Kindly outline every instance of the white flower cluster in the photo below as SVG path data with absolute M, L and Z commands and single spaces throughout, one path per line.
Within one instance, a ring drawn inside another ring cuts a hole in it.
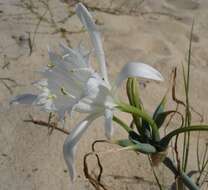
M 66 139 L 63 147 L 64 157 L 68 167 L 72 179 L 76 177 L 74 161 L 77 144 L 80 139 L 89 126 L 97 117 L 104 116 L 105 120 L 105 127 L 106 135 L 109 139 L 112 136 L 113 132 L 112 124 L 113 112 L 118 104 L 118 101 L 116 97 L 116 91 L 122 82 L 129 77 L 139 77 L 156 80 L 163 80 L 163 78 L 158 71 L 146 64 L 134 62 L 126 64 L 119 73 L 114 82 L 109 83 L 106 67 L 105 57 L 102 45 L 100 34 L 94 21 L 91 15 L 83 4 L 79 3 L 76 7 L 76 13 L 84 27 L 89 33 L 92 42 L 99 67 L 99 73 L 95 72 L 91 66 L 89 59 L 90 53 L 85 51 L 80 45 L 77 49 L 72 49 L 61 45 L 61 55 L 55 53 L 49 50 L 49 55 L 51 63 L 41 72 L 43 77 L 41 81 L 36 82 L 33 84 L 43 92 L 38 95 L 30 94 L 25 94 L 15 97 L 12 101 L 12 103 L 38 105 L 44 110 L 50 112 L 57 112 L 61 121 L 63 120 L 66 113 L 71 114 L 72 111 L 88 113 L 87 117 L 75 126 Z

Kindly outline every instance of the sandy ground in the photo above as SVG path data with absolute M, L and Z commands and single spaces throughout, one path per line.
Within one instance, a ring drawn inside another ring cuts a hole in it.
M 35 118 L 47 121 L 47 114 L 41 112 L 37 109 L 25 106 L 9 107 L 9 100 L 14 96 L 26 92 L 34 92 L 29 83 L 41 77 L 35 72 L 48 64 L 47 45 L 56 49 L 61 42 L 75 46 L 82 40 L 86 46 L 90 46 L 88 35 L 81 30 L 81 26 L 76 16 L 71 16 L 71 9 L 64 1 L 54 0 L 49 0 L 49 7 L 37 0 L 0 0 L 0 113 L 0 190 L 79 190 L 89 190 L 93 188 L 83 174 L 83 155 L 90 151 L 91 143 L 95 140 L 104 138 L 102 118 L 96 121 L 84 136 L 79 145 L 76 164 L 77 168 L 78 178 L 72 185 L 70 181 L 62 155 L 62 146 L 66 135 L 56 131 L 49 137 L 47 129 L 23 122 L 31 113 Z M 141 88 L 141 93 L 147 110 L 151 112 L 165 93 L 172 69 L 177 66 L 179 71 L 177 81 L 177 96 L 184 100 L 183 81 L 181 71 L 181 62 L 186 65 L 190 31 L 193 19 L 195 19 L 191 71 L 190 99 L 192 106 L 204 116 L 204 121 L 208 121 L 207 113 L 208 109 L 208 74 L 208 0 L 128 0 L 104 0 L 84 1 L 92 10 L 103 36 L 104 46 L 107 58 L 109 75 L 112 80 L 126 62 L 139 61 L 152 65 L 160 71 L 166 80 L 162 83 L 152 82 Z M 152 172 L 146 157 L 132 152 L 116 152 L 102 155 L 101 159 L 104 169 L 102 183 L 110 190 L 158 189 Z M 156 169 L 161 182 L 168 190 L 174 178 L 170 172 L 162 166 Z M 193 134 L 189 165 L 189 170 L 196 170 L 196 134 Z M 91 173 L 98 173 L 96 162 L 92 157 L 89 162 Z M 78 114 L 73 119 L 67 120 L 70 130 L 79 118 Z M 115 138 L 126 136 L 120 129 L 116 128 Z M 207 133 L 201 136 L 201 149 L 207 140 Z M 200 119 L 197 114 L 193 114 L 193 121 L 197 123 Z M 170 130 L 179 124 L 177 120 L 171 123 Z M 174 102 L 168 101 L 168 108 L 174 108 Z M 123 97 L 126 95 L 124 86 L 120 89 Z M 102 146 L 98 145 L 98 150 L 105 150 Z M 68 0 L 72 7 L 75 1 Z M 122 115 L 123 119 L 128 120 L 127 115 Z M 118 147 L 104 146 L 109 149 Z

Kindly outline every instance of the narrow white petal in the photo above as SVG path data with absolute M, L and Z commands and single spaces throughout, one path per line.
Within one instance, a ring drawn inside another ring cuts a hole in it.
M 72 49 L 62 44 L 60 44 L 60 46 L 62 54 L 62 58 L 69 63 L 67 65 L 70 69 L 70 66 L 72 66 L 76 68 L 76 67 L 80 68 L 81 67 L 87 67 L 87 64 L 85 64 L 85 61 L 82 54 L 77 51 L 76 49 Z
M 76 176 L 75 163 L 75 154 L 77 146 L 77 144 L 81 138 L 84 133 L 92 122 L 92 121 L 98 117 L 98 115 L 94 114 L 96 115 L 91 115 L 87 117 L 83 120 L 74 128 L 72 130 L 66 139 L 63 146 L 63 152 L 65 161 L 69 170 L 70 176 L 72 180 L 74 180 Z
M 32 86 L 33 85 L 39 89 L 41 90 L 45 88 L 47 88 L 48 84 L 47 79 L 43 79 L 36 81 L 32 82 Z
M 77 79 L 73 78 L 73 76 L 68 73 L 66 75 L 65 73 L 58 70 L 58 66 L 56 69 L 52 70 L 46 70 L 42 72 L 41 73 L 43 77 L 47 78 L 48 82 L 48 87 L 51 91 L 51 92 L 55 94 L 60 93 L 60 89 L 63 87 L 67 92 L 74 96 L 78 97 L 80 96 L 82 92 L 81 92 L 84 85 L 84 82 L 80 81 Z
M 32 105 L 34 103 L 38 96 L 33 94 L 22 94 L 24 95 L 19 95 L 13 98 L 10 102 L 10 104 L 21 104 Z
M 76 7 L 76 13 L 77 15 L 80 19 L 85 28 L 87 29 L 90 35 L 92 42 L 94 46 L 97 59 L 100 65 L 99 64 L 101 74 L 103 79 L 108 83 L 108 80 L 106 67 L 104 51 L 102 46 L 102 42 L 101 39 L 100 34 L 97 29 L 97 27 L 91 15 L 88 11 L 86 7 L 81 3 L 78 3 Z
M 105 112 L 105 133 L 106 137 L 110 139 L 112 137 L 113 133 L 113 128 L 112 124 L 113 114 L 112 110 L 108 109 L 106 109 Z
M 164 80 L 161 74 L 157 70 L 150 66 L 146 64 L 137 62 L 131 62 L 133 63 L 129 63 L 124 66 L 121 71 L 118 75 L 115 81 L 114 87 L 119 87 L 123 81 L 129 77 L 138 77 L 150 79 L 155 80 L 162 81 Z
M 73 62 L 73 59 L 76 65 L 77 63 L 77 66 L 82 67 L 87 67 L 87 69 L 90 65 L 89 64 L 89 55 L 91 54 L 91 50 L 90 52 L 85 50 L 85 48 L 79 44 L 79 45 L 76 49 L 72 49 L 68 47 L 63 44 L 60 44 L 60 46 L 62 54 L 63 59 L 69 62 Z
M 72 108 L 70 112 L 68 112 L 70 115 L 73 114 L 74 111 L 82 113 L 91 113 L 91 114 L 102 111 L 103 109 L 103 107 L 98 106 L 100 105 L 95 104 L 93 100 L 92 100 L 87 97 L 83 97 L 85 98 L 79 99 L 81 100 L 77 102 Z

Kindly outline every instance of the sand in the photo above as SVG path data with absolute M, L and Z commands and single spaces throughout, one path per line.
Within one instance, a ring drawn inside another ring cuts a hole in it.
M 36 72 L 48 64 L 47 46 L 57 49 L 60 42 L 74 46 L 78 45 L 81 40 L 85 46 L 91 47 L 87 33 L 81 30 L 81 25 L 76 16 L 71 16 L 72 9 L 65 2 L 69 2 L 72 8 L 75 0 L 49 0 L 49 12 L 47 6 L 38 0 L 0 0 L 0 115 L 0 190 L 7 190 L 79 190 L 89 190 L 94 189 L 84 176 L 83 169 L 83 156 L 91 150 L 91 143 L 97 139 L 104 139 L 103 119 L 96 120 L 81 140 L 78 148 L 76 164 L 78 177 L 75 182 L 71 184 L 62 153 L 62 146 L 66 135 L 55 130 L 49 137 L 47 128 L 37 126 L 31 123 L 26 123 L 22 120 L 28 119 L 30 113 L 34 118 L 47 121 L 48 115 L 35 108 L 24 106 L 10 106 L 9 101 L 16 95 L 26 92 L 36 92 L 31 86 L 31 82 L 39 79 L 40 75 Z M 191 105 L 199 112 L 204 115 L 204 122 L 208 122 L 208 104 L 207 100 L 208 92 L 208 11 L 208 0 L 202 0 L 131 0 L 127 1 L 123 0 L 106 1 L 96 0 L 86 0 L 85 3 L 90 7 L 102 33 L 107 61 L 109 76 L 113 81 L 123 64 L 133 61 L 143 62 L 153 66 L 161 72 L 165 79 L 163 83 L 152 82 L 141 88 L 141 94 L 147 111 L 152 112 L 167 90 L 171 72 L 174 67 L 178 67 L 177 88 L 177 97 L 185 100 L 181 64 L 182 63 L 186 66 L 191 26 L 194 18 L 194 33 L 192 53 L 191 72 L 190 99 Z M 133 152 L 122 151 L 100 155 L 104 170 L 101 182 L 110 190 L 127 190 L 158 189 L 157 185 L 146 156 L 138 155 Z M 168 170 L 161 165 L 156 170 L 162 184 L 167 190 L 175 178 Z M 190 158 L 188 170 L 196 170 L 196 142 L 197 134 L 192 134 Z M 89 163 L 90 171 L 93 175 L 98 173 L 95 158 L 90 158 Z M 80 118 L 79 114 L 73 118 L 66 121 L 71 130 Z M 126 137 L 126 134 L 115 125 L 115 138 Z M 207 132 L 200 137 L 200 146 L 203 151 L 203 145 L 207 142 Z M 105 146 L 97 145 L 97 149 L 102 151 L 113 148 L 119 148 L 111 145 Z M 171 122 L 168 131 L 178 127 L 179 123 L 178 119 Z M 200 123 L 200 118 L 197 114 L 193 114 L 193 123 Z M 125 84 L 120 90 L 121 98 L 125 98 Z M 168 104 L 168 109 L 175 108 L 174 104 L 170 97 Z M 129 117 L 122 113 L 123 120 L 129 121 Z

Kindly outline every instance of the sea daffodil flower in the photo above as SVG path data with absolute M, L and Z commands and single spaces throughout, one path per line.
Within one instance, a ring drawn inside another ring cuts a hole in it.
M 89 60 L 89 54 L 84 52 L 82 48 L 72 49 L 61 45 L 62 55 L 59 55 L 49 50 L 49 56 L 52 64 L 47 67 L 42 73 L 45 79 L 35 83 L 33 83 L 43 91 L 40 95 L 26 94 L 18 96 L 12 100 L 12 103 L 17 103 L 39 105 L 45 110 L 51 112 L 57 112 L 61 120 L 63 119 L 66 112 L 70 114 L 73 111 L 88 113 L 88 116 L 84 119 L 75 127 L 72 130 L 64 142 L 63 149 L 64 157 L 70 173 L 71 178 L 74 179 L 76 175 L 74 161 L 77 144 L 83 134 L 94 120 L 103 115 L 105 119 L 105 132 L 107 137 L 110 138 L 113 133 L 112 123 L 113 113 L 119 103 L 116 94 L 117 89 L 123 81 L 129 77 L 138 77 L 161 81 L 164 79 L 159 72 L 150 66 L 143 63 L 133 62 L 125 65 L 120 72 L 113 83 L 109 82 L 107 73 L 105 57 L 102 45 L 100 34 L 94 21 L 91 15 L 83 4 L 78 3 L 76 7 L 76 13 L 84 27 L 89 33 L 92 42 L 99 67 L 99 73 L 95 72 L 91 66 Z

